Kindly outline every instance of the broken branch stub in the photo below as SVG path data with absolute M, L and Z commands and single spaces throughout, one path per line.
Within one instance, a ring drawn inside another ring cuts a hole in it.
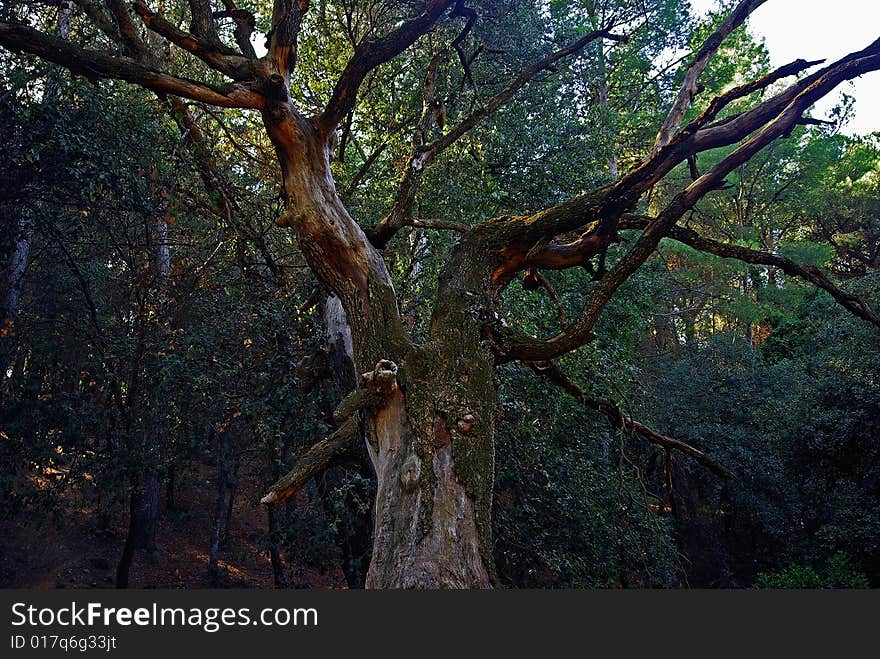
M 389 360 L 380 360 L 373 371 L 362 374 L 359 387 L 344 397 L 332 415 L 337 422 L 341 422 L 351 417 L 357 412 L 363 409 L 379 407 L 388 396 L 392 392 L 398 387 L 396 379 L 398 368 L 394 362 Z

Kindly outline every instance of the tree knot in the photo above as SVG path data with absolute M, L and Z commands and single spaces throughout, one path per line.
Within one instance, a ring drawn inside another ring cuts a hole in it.
M 420 480 L 421 472 L 421 461 L 417 455 L 413 453 L 408 456 L 401 468 L 400 481 L 404 491 L 411 492 L 415 490 Z

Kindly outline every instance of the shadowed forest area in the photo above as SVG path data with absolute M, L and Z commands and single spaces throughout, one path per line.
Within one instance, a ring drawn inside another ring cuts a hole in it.
M 683 0 L 485 0 L 272 0 L 127 2 L 1 0 L 0 13 L 0 586 L 19 588 L 353 588 L 378 587 L 645 588 L 867 588 L 880 586 L 880 173 L 880 133 L 850 136 L 845 125 L 856 108 L 845 82 L 880 67 L 880 40 L 840 60 L 771 67 L 768 51 L 746 22 L 764 1 L 719 2 L 716 11 L 700 16 Z M 810 113 L 814 102 L 830 94 L 837 103 L 827 115 Z

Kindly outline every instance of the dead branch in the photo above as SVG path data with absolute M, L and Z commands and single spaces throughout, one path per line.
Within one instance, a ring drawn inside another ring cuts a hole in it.
M 546 378 L 563 389 L 585 405 L 597 410 L 607 417 L 615 426 L 633 431 L 652 443 L 668 449 L 675 449 L 691 457 L 717 473 L 727 478 L 735 478 L 735 474 L 726 467 L 715 460 L 702 451 L 684 442 L 661 434 L 623 414 L 619 407 L 610 401 L 591 398 L 577 385 L 553 362 L 523 362 L 536 373 Z
M 302 456 L 298 460 L 292 469 L 269 488 L 268 492 L 260 499 L 262 504 L 277 504 L 284 501 L 294 494 L 301 488 L 313 477 L 325 471 L 351 455 L 355 452 L 359 438 L 358 425 L 356 419 L 349 419 L 333 433 L 323 440 L 314 445 Z
M 827 276 L 814 266 L 802 266 L 786 258 L 773 253 L 756 250 L 741 246 L 724 243 L 703 237 L 692 229 L 675 226 L 670 230 L 669 237 L 698 250 L 725 258 L 730 258 L 753 264 L 767 265 L 779 269 L 789 276 L 801 278 L 826 291 L 842 306 L 855 315 L 875 325 L 880 327 L 880 317 L 865 300 L 858 296 L 841 290 Z M 626 216 L 621 222 L 621 229 L 643 229 L 651 223 L 652 219 L 641 216 Z
M 735 29 L 741 25 L 756 8 L 763 4 L 767 0 L 742 0 L 712 34 L 705 41 L 686 70 L 685 77 L 675 101 L 657 135 L 653 151 L 656 152 L 671 141 L 673 134 L 680 124 L 698 92 L 698 80 L 712 58 L 726 37 Z

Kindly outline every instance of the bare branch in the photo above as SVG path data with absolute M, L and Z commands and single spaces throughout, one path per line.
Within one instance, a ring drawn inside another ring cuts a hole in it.
M 419 183 L 424 170 L 434 162 L 436 155 L 455 142 L 507 102 L 539 73 L 564 58 L 582 50 L 590 43 L 601 38 L 619 42 L 626 41 L 625 37 L 612 34 L 606 30 L 597 30 L 589 33 L 568 45 L 529 65 L 506 87 L 488 101 L 486 105 L 475 111 L 454 128 L 430 144 L 425 139 L 434 119 L 432 112 L 438 109 L 437 102 L 429 83 L 432 79 L 432 71 L 436 75 L 436 57 L 431 63 L 426 77 L 424 109 L 414 141 L 414 151 L 407 164 L 400 182 L 391 211 L 370 233 L 371 243 L 381 247 L 387 244 L 397 231 L 408 224 Z
M 148 28 L 167 39 L 179 47 L 193 54 L 211 67 L 235 80 L 244 80 L 257 78 L 256 63 L 219 43 L 213 43 L 195 35 L 180 30 L 159 14 L 151 11 L 142 0 L 137 0 L 131 4 Z
M 771 266 L 779 269 L 789 276 L 801 278 L 826 291 L 840 304 L 850 312 L 880 328 L 880 316 L 860 297 L 842 290 L 829 280 L 827 276 L 814 266 L 802 266 L 782 256 L 741 246 L 724 243 L 703 237 L 692 229 L 675 226 L 670 231 L 668 237 L 700 251 L 749 263 Z M 653 219 L 640 216 L 627 216 L 621 222 L 620 229 L 643 229 L 650 225 Z
M 477 88 L 472 76 L 470 66 L 470 62 L 466 56 L 462 45 L 465 40 L 472 29 L 478 17 L 477 12 L 473 9 L 465 6 L 465 0 L 457 0 L 455 5 L 451 14 L 454 17 L 461 17 L 466 19 L 465 26 L 456 38 L 452 41 L 451 45 L 457 52 L 463 71 L 462 88 L 465 81 L 469 83 L 476 94 Z
M 566 243 L 539 241 L 533 243 L 525 242 L 518 242 L 502 249 L 503 262 L 493 273 L 493 282 L 500 287 L 506 286 L 513 278 L 518 271 L 530 268 L 538 268 L 552 270 L 559 270 L 582 265 L 586 266 L 592 257 L 604 253 L 610 243 L 618 241 L 616 237 L 604 237 L 595 232 L 599 223 L 592 223 L 576 240 Z
M 657 135 L 653 151 L 655 152 L 670 142 L 674 133 L 680 124 L 698 92 L 698 80 L 711 59 L 727 36 L 744 22 L 750 14 L 767 0 L 742 0 L 703 44 L 686 71 L 684 79 L 676 99 Z
M 593 326 L 612 295 L 644 262 L 656 248 L 663 236 L 667 235 L 681 216 L 706 194 L 723 184 L 724 178 L 737 167 L 747 161 L 767 145 L 790 130 L 800 118 L 803 112 L 843 80 L 857 75 L 854 71 L 880 69 L 880 53 L 860 60 L 848 61 L 821 77 L 803 91 L 771 122 L 741 145 L 709 171 L 678 194 L 653 222 L 648 225 L 634 245 L 598 284 L 589 297 L 582 313 L 561 343 L 571 342 L 576 347 L 580 340 L 590 335 Z
M 588 33 L 570 44 L 529 65 L 506 87 L 492 98 L 482 107 L 470 115 L 454 128 L 426 147 L 426 150 L 431 150 L 438 153 L 456 141 L 474 127 L 481 121 L 493 113 L 511 98 L 541 71 L 546 69 L 562 59 L 578 52 L 597 39 L 604 39 L 619 42 L 626 42 L 626 37 L 613 34 L 606 30 L 597 30 Z
M 741 163 L 771 141 L 786 134 L 801 118 L 801 114 L 813 103 L 844 81 L 880 67 L 880 38 L 863 50 L 850 54 L 797 82 L 779 94 L 752 109 L 726 121 L 701 128 L 695 123 L 680 132 L 664 147 L 650 155 L 612 184 L 566 201 L 529 216 L 508 218 L 504 221 L 491 220 L 475 228 L 475 232 L 497 233 L 513 252 L 516 245 L 530 247 L 537 242 L 569 231 L 578 230 L 594 220 L 600 222 L 592 231 L 608 242 L 613 238 L 618 219 L 636 204 L 640 196 L 676 166 L 692 155 L 705 150 L 733 144 L 759 130 L 757 135 L 734 152 L 734 159 Z M 703 176 L 689 188 L 688 197 L 696 199 L 721 184 L 734 160 L 727 160 L 720 166 L 726 170 L 722 176 L 717 168 L 709 177 Z
M 664 210 L 648 225 L 633 246 L 597 284 L 590 294 L 580 315 L 567 329 L 551 339 L 543 340 L 525 336 L 508 328 L 493 327 L 491 331 L 502 361 L 518 355 L 529 355 L 528 359 L 551 359 L 581 346 L 593 339 L 592 329 L 613 294 L 655 250 L 663 236 L 668 235 L 678 219 L 706 194 L 722 185 L 725 176 L 777 138 L 786 134 L 801 118 L 802 113 L 841 82 L 868 71 L 880 69 L 880 39 L 866 49 L 848 56 L 808 78 L 808 84 L 795 86 L 799 91 L 773 119 L 710 170 L 674 197 Z M 520 256 L 529 244 L 542 244 L 542 231 L 551 235 L 583 225 L 585 218 L 599 218 L 596 232 L 607 241 L 613 234 L 604 233 L 602 227 L 605 222 L 616 232 L 619 217 L 638 199 L 643 190 L 637 182 L 642 179 L 638 167 L 616 184 L 569 201 L 530 217 L 496 219 L 476 227 L 471 234 L 477 237 L 507 240 L 510 246 L 501 250 L 506 260 Z M 851 311 L 870 320 L 870 313 L 862 308 L 862 303 L 852 300 L 846 303 Z M 677 138 L 657 154 L 663 159 L 665 149 L 676 146 Z M 627 188 L 623 183 L 631 174 L 636 178 Z M 519 243 L 510 242 L 515 235 L 521 238 Z M 507 266 L 503 261 L 496 274 Z M 505 279 L 496 282 L 503 286 Z
M 523 362 L 538 374 L 546 378 L 563 389 L 585 405 L 597 410 L 607 417 L 616 427 L 628 429 L 638 434 L 650 442 L 670 450 L 675 449 L 691 457 L 717 473 L 727 478 L 735 478 L 735 474 L 717 461 L 698 449 L 682 441 L 661 434 L 623 414 L 619 407 L 610 401 L 588 397 L 582 389 L 577 385 L 554 363 L 548 362 Z
M 811 67 L 824 62 L 825 60 L 808 61 L 803 59 L 798 59 L 777 69 L 766 75 L 756 80 L 736 87 L 714 98 L 701 115 L 688 124 L 684 130 L 685 133 L 690 133 L 699 128 L 706 125 L 716 117 L 722 109 L 735 100 L 747 96 L 752 93 L 765 89 L 778 80 L 795 75 Z
M 94 80 L 105 78 L 124 80 L 157 92 L 171 94 L 223 107 L 260 108 L 265 104 L 261 94 L 240 85 L 232 85 L 222 88 L 216 88 L 201 82 L 175 76 L 145 65 L 125 56 L 114 56 L 101 52 L 78 48 L 63 40 L 43 33 L 21 24 L 0 22 L 0 44 L 10 50 L 35 54 L 48 61 L 55 63 Z
M 338 430 L 308 450 L 290 472 L 273 485 L 260 502 L 266 504 L 279 503 L 292 495 L 312 477 L 332 466 L 341 458 L 349 456 L 353 453 L 359 439 L 357 411 L 379 405 L 397 388 L 397 365 L 388 360 L 380 360 L 373 371 L 363 374 L 358 388 L 346 396 L 334 412 L 335 421 L 346 421 Z
M 325 133 L 329 133 L 354 106 L 359 88 L 363 80 L 370 71 L 400 54 L 412 45 L 416 40 L 429 31 L 443 13 L 453 4 L 456 0 L 427 0 L 424 10 L 384 36 L 375 40 L 368 40 L 358 45 L 336 84 L 330 100 L 324 110 L 317 119 L 318 126 Z
M 433 56 L 429 62 L 423 84 L 423 109 L 413 134 L 412 152 L 400 181 L 389 213 L 371 229 L 368 235 L 371 243 L 379 249 L 383 249 L 399 229 L 411 223 L 412 211 L 422 174 L 433 161 L 434 151 L 422 151 L 434 123 L 442 125 L 443 101 L 438 97 L 436 80 L 440 65 L 445 59 L 444 54 L 438 53 Z
M 590 332 L 575 336 L 569 331 L 570 325 L 554 337 L 547 339 L 542 339 L 528 335 L 501 322 L 497 322 L 486 329 L 491 342 L 497 365 L 517 361 L 547 361 L 565 354 L 592 341 L 597 337 Z

